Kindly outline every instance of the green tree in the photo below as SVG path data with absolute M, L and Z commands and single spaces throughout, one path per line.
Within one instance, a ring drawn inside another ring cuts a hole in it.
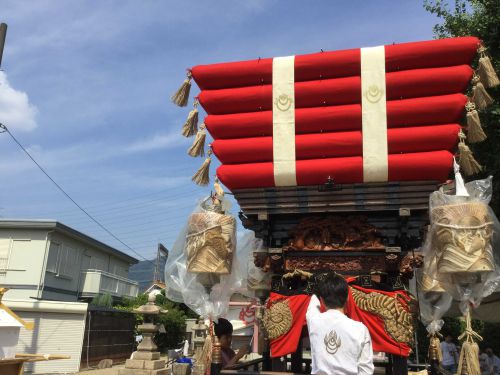
M 434 33 L 439 38 L 465 36 L 475 36 L 481 39 L 485 46 L 494 66 L 496 71 L 500 72 L 500 0 L 455 0 L 452 6 L 442 0 L 424 0 L 424 6 L 426 10 L 442 19 L 442 22 L 434 26 Z M 498 217 L 500 213 L 500 87 L 487 89 L 495 102 L 480 113 L 481 122 L 488 137 L 484 142 L 471 146 L 478 161 L 483 165 L 484 169 L 482 173 L 472 178 L 483 178 L 489 175 L 493 175 L 493 199 L 491 205 Z M 473 327 L 484 339 L 482 346 L 490 346 L 499 351 L 500 347 L 500 324 L 473 321 Z M 446 318 L 444 329 L 456 338 L 464 329 L 464 321 L 459 319 Z
M 158 323 L 163 324 L 167 333 L 158 333 L 155 337 L 155 341 L 161 351 L 164 352 L 169 349 L 179 348 L 185 338 L 186 319 L 188 317 L 180 304 L 177 304 L 168 300 L 162 293 L 156 296 L 155 303 L 163 309 L 169 312 L 160 315 L 158 319 Z M 114 308 L 130 311 L 148 302 L 148 294 L 142 294 L 134 298 L 123 297 L 122 302 Z M 143 320 L 141 315 L 136 314 L 136 328 Z
M 94 297 L 90 303 L 91 305 L 103 307 L 112 308 L 113 306 L 113 297 L 108 293 L 104 294 L 100 294 L 95 296 Z
M 500 72 L 500 0 L 455 0 L 453 6 L 442 0 L 424 0 L 424 6 L 426 10 L 442 19 L 442 23 L 434 26 L 435 35 L 439 38 L 465 36 L 475 36 L 481 39 L 486 47 L 496 71 Z M 496 214 L 500 215 L 500 87 L 487 89 L 495 102 L 485 110 L 479 111 L 482 125 L 488 137 L 484 142 L 471 146 L 478 161 L 483 165 L 484 169 L 482 173 L 474 178 L 483 178 L 489 175 L 493 175 L 493 200 L 491 205 Z

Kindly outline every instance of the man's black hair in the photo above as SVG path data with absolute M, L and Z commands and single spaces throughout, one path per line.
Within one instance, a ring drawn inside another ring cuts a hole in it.
M 219 338 L 223 335 L 232 335 L 233 331 L 233 327 L 231 323 L 226 319 L 222 318 L 219 318 L 217 323 L 214 324 L 214 329 L 215 335 Z
M 327 308 L 330 309 L 343 308 L 346 303 L 348 295 L 348 285 L 343 277 L 335 273 L 329 273 L 323 277 L 317 286 L 317 290 L 318 296 L 322 298 Z

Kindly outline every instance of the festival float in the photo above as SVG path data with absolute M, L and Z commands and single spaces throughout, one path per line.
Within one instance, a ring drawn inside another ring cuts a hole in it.
M 180 133 L 194 139 L 187 155 L 206 158 L 192 179 L 198 185 L 209 185 L 213 155 L 220 161 L 214 182 L 214 194 L 198 205 L 178 239 L 166 267 L 167 297 L 185 304 L 210 321 L 225 315 L 231 293 L 253 290 L 260 301 L 256 314 L 264 329 L 267 344 L 263 351 L 263 370 L 303 372 L 311 371 L 302 355 L 307 339 L 305 315 L 311 294 L 325 272 L 334 271 L 344 275 L 350 286 L 346 315 L 367 325 L 375 351 L 388 354 L 387 373 L 407 374 L 407 359 L 414 346 L 414 320 L 421 317 L 431 336 L 430 360 L 435 366 L 440 358 L 436 346 L 443 317 L 453 300 L 458 301 L 469 325 L 464 333 L 459 374 L 480 374 L 476 371 L 478 335 L 470 328 L 470 313 L 499 283 L 498 221 L 488 204 L 491 197 L 491 179 L 463 182 L 462 175 L 473 176 L 482 169 L 468 145 L 485 140 L 479 114 L 493 101 L 487 90 L 500 84 L 482 41 L 474 37 L 462 37 L 311 54 L 194 66 L 172 99 L 177 106 L 188 106 L 192 80 L 200 89 Z M 256 237 L 236 245 L 236 220 L 229 215 L 223 184 L 240 205 L 239 220 Z M 213 350 L 212 371 L 220 370 L 217 339 L 208 337 L 206 352 Z M 417 274 L 418 296 L 408 292 L 409 281 Z M 207 114 L 200 122 L 200 106 Z M 291 363 L 281 360 L 291 354 Z M 210 354 L 203 356 L 207 367 Z M 255 261 L 248 266 L 249 255 Z

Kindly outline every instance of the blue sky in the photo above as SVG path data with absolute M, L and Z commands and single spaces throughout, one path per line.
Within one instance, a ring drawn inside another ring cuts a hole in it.
M 192 159 L 185 153 L 191 142 L 179 135 L 188 110 L 171 105 L 169 98 L 183 80 L 186 68 L 199 64 L 296 54 L 431 39 L 433 26 L 438 20 L 424 10 L 421 1 L 330 0 L 314 1 L 283 0 L 115 1 L 32 1 L 2 0 L 0 20 L 9 26 L 0 76 L 0 119 L 66 191 L 121 239 L 145 257 L 153 258 L 158 240 L 170 247 L 197 200 L 209 192 L 209 188 L 200 188 L 190 182 L 191 176 L 204 159 Z M 8 136 L 0 133 L 0 218 L 49 218 L 58 220 L 122 250 L 131 253 L 100 229 L 66 199 L 14 144 Z

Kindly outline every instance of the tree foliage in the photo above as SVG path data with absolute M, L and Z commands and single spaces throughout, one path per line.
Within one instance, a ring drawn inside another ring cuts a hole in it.
M 490 56 L 497 72 L 500 72 L 500 0 L 455 0 L 452 6 L 442 0 L 424 0 L 424 6 L 426 10 L 442 19 L 442 23 L 434 26 L 435 35 L 439 38 L 465 36 L 475 36 L 481 39 L 487 48 L 487 52 Z M 496 214 L 500 215 L 500 87 L 488 89 L 489 94 L 494 98 L 495 102 L 485 110 L 480 111 L 481 122 L 488 137 L 484 142 L 471 146 L 478 161 L 483 165 L 484 169 L 482 173 L 474 178 L 483 178 L 489 175 L 493 175 L 493 200 L 491 205 Z
M 103 294 L 99 294 L 95 296 L 94 297 L 90 303 L 91 305 L 109 308 L 113 308 L 113 298 L 110 293 L 107 293 Z

